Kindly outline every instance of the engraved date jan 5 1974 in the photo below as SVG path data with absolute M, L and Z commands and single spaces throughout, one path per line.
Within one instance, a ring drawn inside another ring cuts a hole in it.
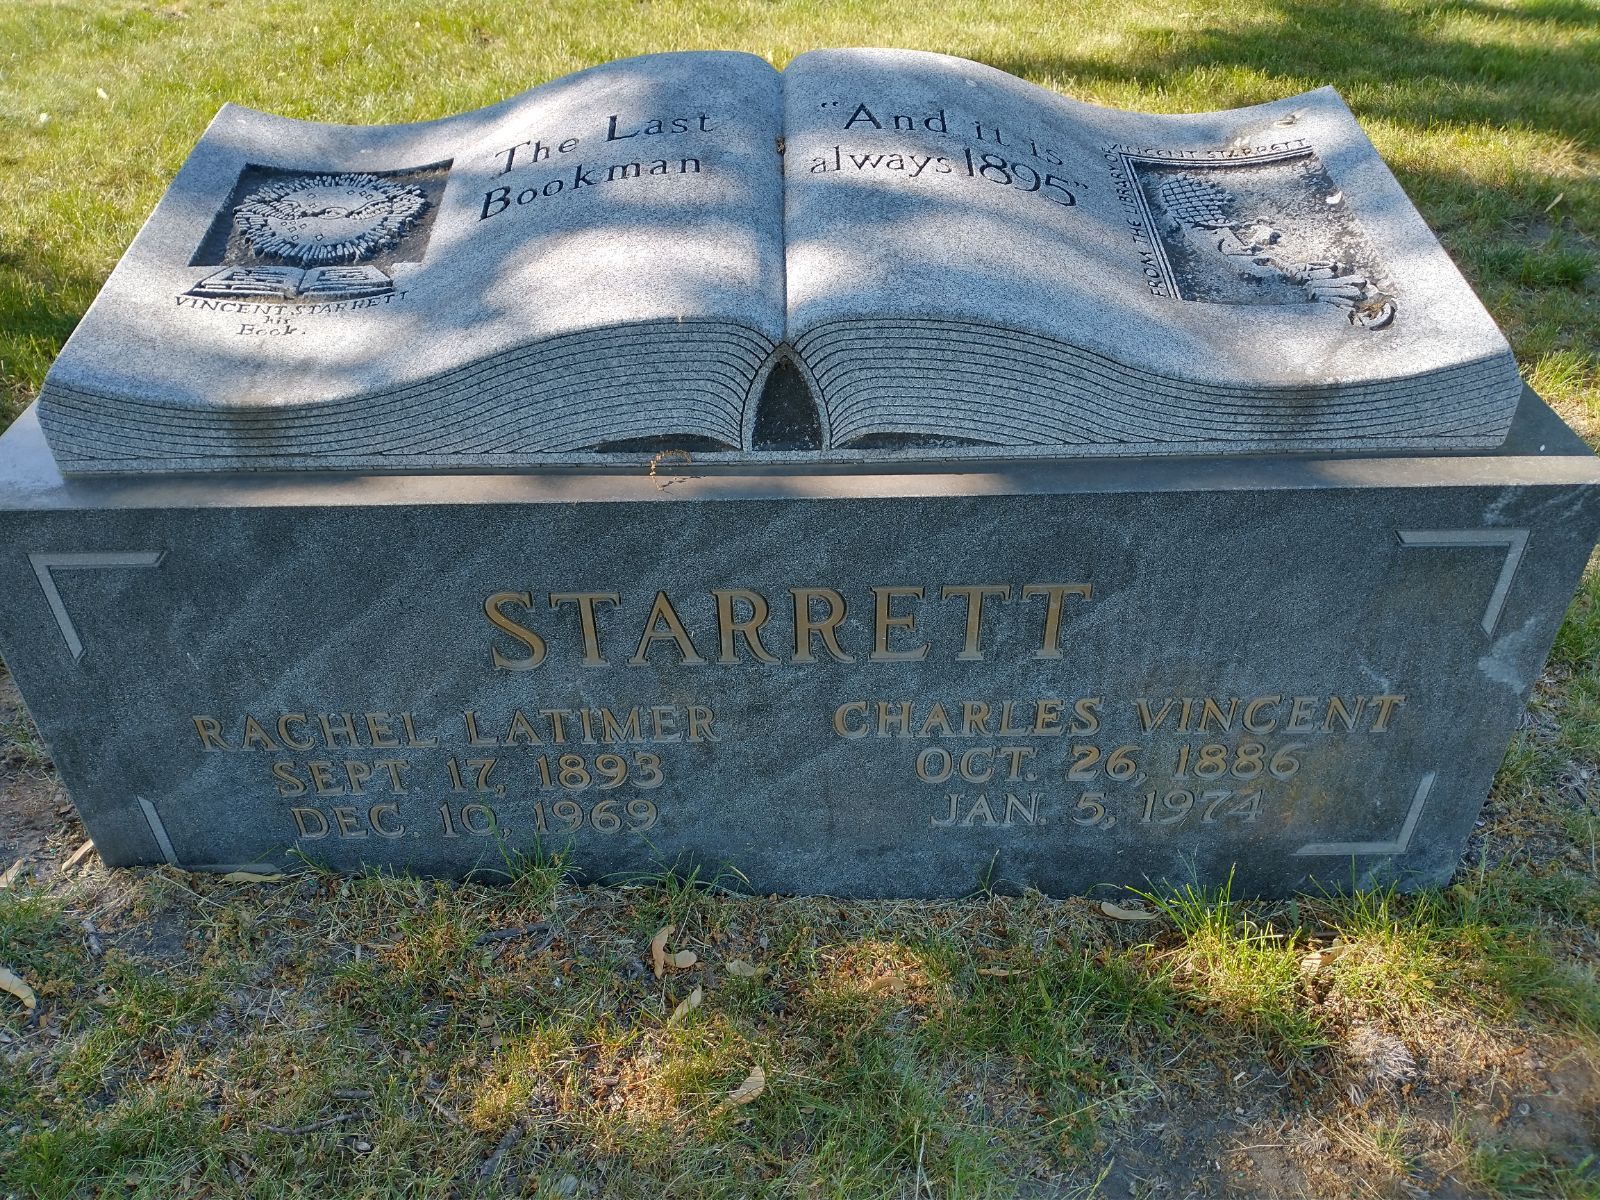
M 1261 815 L 1263 799 L 1261 790 L 1205 789 L 1194 790 L 1180 788 L 1165 791 L 1151 790 L 1134 797 L 1111 797 L 1100 791 L 1083 792 L 1073 800 L 1063 800 L 1059 807 L 1045 804 L 1045 796 L 1038 792 L 951 792 L 944 795 L 942 809 L 929 816 L 932 828 L 1011 828 L 1021 826 L 1046 826 L 1064 820 L 1084 828 L 1111 829 L 1121 820 L 1136 826 L 1205 826 L 1233 821 L 1251 824 Z

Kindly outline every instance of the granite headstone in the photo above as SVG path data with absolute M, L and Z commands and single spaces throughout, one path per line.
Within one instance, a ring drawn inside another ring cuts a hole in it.
M 461 875 L 559 853 L 590 878 L 694 867 L 764 890 L 896 896 L 1234 879 L 1243 892 L 1443 880 L 1450 875 L 1600 528 L 1600 461 L 1521 383 L 1505 341 L 1331 90 L 1236 112 L 1157 118 L 1078 105 L 971 62 L 894 50 L 804 54 L 782 74 L 748 55 L 670 54 L 598 67 L 474 114 L 392 130 L 317 126 L 224 109 L 51 370 L 38 404 L 0 439 L 0 646 L 106 861 L 266 871 L 297 861 Z

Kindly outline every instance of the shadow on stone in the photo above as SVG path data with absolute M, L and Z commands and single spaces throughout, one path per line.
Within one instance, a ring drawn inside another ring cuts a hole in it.
M 758 401 L 753 434 L 753 448 L 759 450 L 814 450 L 822 448 L 822 423 L 815 399 L 803 375 L 789 358 L 781 358 L 776 362 L 768 376 Z

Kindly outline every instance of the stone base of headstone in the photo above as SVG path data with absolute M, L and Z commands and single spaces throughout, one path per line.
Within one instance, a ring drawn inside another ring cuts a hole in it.
M 254 475 L 62 479 L 29 412 L 0 441 L 0 649 L 107 863 L 265 870 L 309 862 L 463 876 L 559 855 L 592 880 L 673 869 L 763 891 L 917 897 L 1028 887 L 1059 895 L 1112 885 L 1226 881 L 1243 895 L 1378 883 L 1436 885 L 1451 876 L 1600 529 L 1600 461 L 1529 392 L 1503 448 L 1430 457 L 1336 455 L 996 463 L 877 472 L 813 468 L 705 472 L 673 455 L 630 471 L 484 475 Z

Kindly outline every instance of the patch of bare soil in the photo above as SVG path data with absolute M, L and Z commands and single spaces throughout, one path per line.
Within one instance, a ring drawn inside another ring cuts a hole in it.
M 1475 1200 L 1496 1194 L 1472 1182 L 1466 1163 L 1476 1147 L 1534 1151 L 1557 1164 L 1574 1165 L 1600 1150 L 1600 1065 L 1577 1051 L 1555 1064 L 1524 1051 L 1519 1062 L 1485 1061 L 1471 1080 L 1448 1080 L 1434 1076 L 1424 1058 L 1413 1080 L 1375 1084 L 1359 1069 L 1280 1074 L 1262 1063 L 1255 1073 L 1243 1067 L 1230 1078 L 1223 1069 L 1195 1074 L 1180 1092 L 1169 1092 L 1121 1126 L 1107 1152 L 1108 1170 L 1098 1192 L 1108 1200 L 1320 1200 L 1332 1196 L 1394 1197 L 1398 1199 Z
M 66 859 L 83 842 L 85 835 L 24 706 L 13 679 L 0 664 L 0 877 L 21 863 L 16 879 L 21 873 L 39 874 Z

